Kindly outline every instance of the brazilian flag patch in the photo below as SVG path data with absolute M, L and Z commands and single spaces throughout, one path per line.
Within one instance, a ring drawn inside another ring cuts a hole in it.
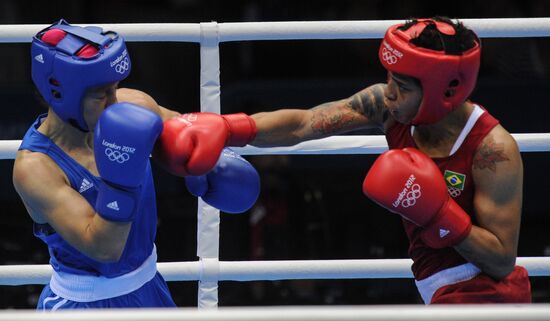
M 444 178 L 446 183 L 448 187 L 452 187 L 461 190 L 463 190 L 466 177 L 466 175 L 452 171 L 448 170 L 445 170 L 444 174 Z

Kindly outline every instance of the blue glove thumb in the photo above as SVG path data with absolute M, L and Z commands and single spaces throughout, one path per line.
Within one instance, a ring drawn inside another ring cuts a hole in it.
M 254 167 L 247 161 L 239 155 L 228 149 L 224 149 L 221 154 L 216 166 L 206 175 L 198 176 L 189 176 L 185 177 L 186 185 L 189 191 L 194 195 L 200 197 L 208 204 L 226 213 L 241 213 L 250 209 L 254 204 L 259 196 L 260 188 L 260 179 L 258 174 Z
M 207 177 L 206 175 L 203 175 L 199 176 L 186 176 L 185 179 L 186 186 L 189 192 L 196 197 L 201 197 L 205 195 L 208 190 L 208 184 Z

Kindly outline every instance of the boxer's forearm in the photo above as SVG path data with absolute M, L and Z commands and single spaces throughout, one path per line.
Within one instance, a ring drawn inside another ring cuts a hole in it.
M 288 146 L 293 145 L 305 140 L 319 138 L 318 134 L 307 129 L 307 120 L 310 116 L 311 112 L 309 110 L 283 109 L 272 112 L 264 112 L 251 115 L 256 124 L 257 132 L 255 139 L 250 144 L 261 147 L 280 146 Z
M 265 112 L 252 115 L 258 130 L 256 138 L 251 145 L 263 147 L 293 145 L 306 140 L 317 139 L 347 132 L 354 130 L 368 128 L 381 128 L 388 114 L 384 104 L 383 95 L 385 84 L 375 84 L 364 89 L 345 99 L 324 103 L 307 110 L 301 109 L 282 109 L 272 112 Z
M 514 268 L 517 254 L 516 250 L 507 248 L 494 234 L 483 228 L 474 225 L 469 235 L 460 243 L 454 247 L 464 258 L 475 265 L 487 274 L 496 279 L 501 279 L 507 276 Z

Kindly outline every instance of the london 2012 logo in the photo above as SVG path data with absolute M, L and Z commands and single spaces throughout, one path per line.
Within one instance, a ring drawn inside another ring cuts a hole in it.
M 120 164 L 124 163 L 130 160 L 131 156 L 130 154 L 135 154 L 136 148 L 131 146 L 119 145 L 113 142 L 109 142 L 104 139 L 101 144 L 107 148 L 104 149 L 104 153 L 110 161 L 119 163 Z
M 381 51 L 382 60 L 386 62 L 388 64 L 394 64 L 398 62 L 398 59 L 400 59 L 403 57 L 403 53 L 393 47 L 385 41 L 383 43 L 383 47 Z
M 404 187 L 400 193 L 399 191 L 397 198 L 392 204 L 396 209 L 400 204 L 404 208 L 410 207 L 415 205 L 417 200 L 421 197 L 422 193 L 421 191 L 421 187 L 417 182 L 415 184 L 416 178 L 412 173 L 405 183 Z
M 382 51 L 382 59 L 388 63 L 389 64 L 395 64 L 397 61 L 397 57 L 390 52 L 385 48 L 383 48 Z
M 122 74 L 129 70 L 130 66 L 130 60 L 128 56 L 127 50 L 124 50 L 120 56 L 119 56 L 114 60 L 110 62 L 110 66 L 114 68 L 116 72 Z
M 126 57 L 119 63 L 115 66 L 115 71 L 118 73 L 122 74 L 128 70 L 129 68 L 130 62 L 128 58 L 129 57 Z
M 406 208 L 412 206 L 416 205 L 416 201 L 421 195 L 421 188 L 419 184 L 414 184 L 406 195 L 405 199 L 401 202 L 402 207 Z
M 111 161 L 115 161 L 121 164 L 129 160 L 130 158 L 129 154 L 124 152 L 121 152 L 117 150 L 113 150 L 110 148 L 106 148 L 105 150 L 105 154 L 108 158 Z

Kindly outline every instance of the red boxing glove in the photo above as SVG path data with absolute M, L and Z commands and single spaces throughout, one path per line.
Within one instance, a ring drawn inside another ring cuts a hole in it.
M 255 138 L 256 128 L 254 120 L 250 117 L 243 113 L 224 115 L 203 112 L 186 114 L 164 121 L 164 128 L 155 146 L 154 156 L 166 170 L 175 175 L 182 176 L 197 176 L 207 174 L 215 165 L 224 146 L 244 146 Z
M 363 193 L 385 208 L 424 228 L 421 235 L 424 242 L 432 248 L 442 248 L 456 245 L 466 238 L 470 232 L 472 226 L 470 216 L 449 196 L 444 179 L 439 169 L 431 159 L 417 149 L 411 148 L 406 148 L 402 150 L 397 149 L 388 151 L 379 156 L 369 171 L 363 183 Z

